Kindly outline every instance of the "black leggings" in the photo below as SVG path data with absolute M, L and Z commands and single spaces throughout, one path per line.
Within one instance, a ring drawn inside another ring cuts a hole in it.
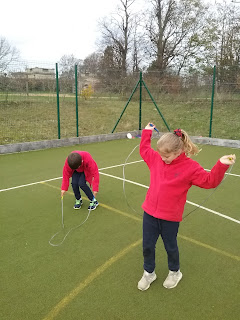
M 80 172 L 74 171 L 73 175 L 72 176 L 72 188 L 75 195 L 75 197 L 78 201 L 81 197 L 80 188 L 84 191 L 89 200 L 92 201 L 94 197 L 92 192 L 89 186 L 87 185 L 85 176 L 84 172 Z
M 155 266 L 155 251 L 156 243 L 160 234 L 163 241 L 165 249 L 167 253 L 168 257 L 168 266 L 169 270 L 174 271 L 179 271 L 179 252 L 177 242 L 177 235 L 179 226 L 179 222 L 175 222 L 158 219 L 144 212 L 143 221 L 143 246 L 144 266 L 144 270 L 150 273 L 154 272 Z

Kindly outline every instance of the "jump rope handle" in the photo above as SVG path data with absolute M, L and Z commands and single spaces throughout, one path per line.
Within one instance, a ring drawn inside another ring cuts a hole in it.
M 155 126 L 154 130 L 159 133 L 159 131 Z M 153 127 L 153 124 L 152 123 L 148 124 L 152 127 Z

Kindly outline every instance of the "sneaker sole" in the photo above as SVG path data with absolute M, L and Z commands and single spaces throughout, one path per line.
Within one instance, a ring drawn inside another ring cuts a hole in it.
M 138 289 L 141 291 L 147 291 L 145 290 L 149 289 L 150 285 L 157 279 L 156 273 L 155 276 L 153 279 L 145 289 L 143 289 L 138 286 Z
M 80 207 L 78 208 L 74 207 L 72 207 L 76 210 L 78 210 L 82 208 Z
M 164 285 L 164 282 L 163 285 L 166 289 L 171 289 L 176 287 L 182 278 L 183 275 L 181 273 L 181 276 L 178 280 L 174 286 L 169 287 Z

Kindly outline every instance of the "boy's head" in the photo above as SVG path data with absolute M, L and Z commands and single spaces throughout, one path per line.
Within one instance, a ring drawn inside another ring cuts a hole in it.
M 69 167 L 74 170 L 78 168 L 81 164 L 82 162 L 82 158 L 80 154 L 78 153 L 71 153 L 68 157 L 67 159 Z

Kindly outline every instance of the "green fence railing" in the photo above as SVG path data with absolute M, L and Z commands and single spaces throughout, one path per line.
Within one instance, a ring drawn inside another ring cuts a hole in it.
M 240 114 L 239 110 L 240 92 L 240 71 L 238 67 L 228 66 L 222 67 L 214 66 L 208 74 L 203 75 L 197 74 L 181 76 L 148 71 L 131 73 L 122 77 L 120 73 L 106 70 L 104 74 L 91 74 L 82 71 L 78 64 L 67 68 L 58 63 L 54 64 L 20 62 L 10 66 L 9 70 L 0 74 L 0 144 L 67 138 L 71 137 L 102 134 L 113 132 L 140 130 L 150 121 L 156 124 L 160 132 L 181 127 L 191 135 L 222 138 L 240 140 Z

